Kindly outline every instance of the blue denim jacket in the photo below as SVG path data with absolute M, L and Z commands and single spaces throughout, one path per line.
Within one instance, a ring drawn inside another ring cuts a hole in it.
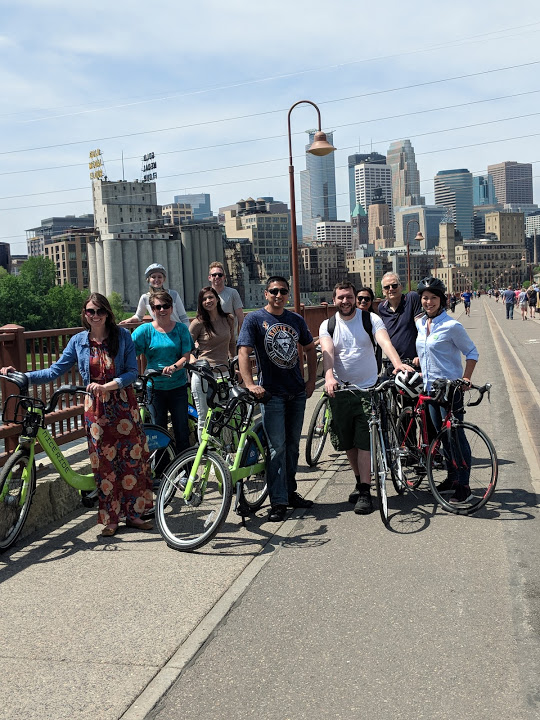
M 90 347 L 89 334 L 86 330 L 72 336 L 60 358 L 48 368 L 40 370 L 27 372 L 26 374 L 31 384 L 37 385 L 50 381 L 66 373 L 77 363 L 84 385 L 88 385 L 90 381 Z M 135 347 L 129 331 L 125 328 L 119 327 L 119 350 L 114 359 L 116 375 L 114 379 L 121 388 L 128 386 L 136 379 L 138 373 L 136 359 Z

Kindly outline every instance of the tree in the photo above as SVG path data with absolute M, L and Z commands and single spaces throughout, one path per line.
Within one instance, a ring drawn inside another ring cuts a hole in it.
M 116 292 L 112 292 L 107 298 L 111 306 L 112 310 L 117 322 L 123 320 L 125 315 L 122 298 L 120 294 Z M 131 317 L 131 313 L 127 316 Z
M 47 292 L 55 286 L 56 272 L 56 268 L 55 263 L 51 260 L 42 256 L 31 257 L 21 265 L 20 274 L 19 276 L 22 283 L 32 290 L 32 292 L 42 296 L 47 294 Z
M 82 306 L 87 294 L 87 291 L 82 291 L 70 284 L 60 286 L 55 286 L 49 291 L 44 299 L 43 315 L 46 320 L 46 328 L 77 327 L 82 326 L 81 314 Z
M 377 298 L 384 298 L 384 296 L 382 287 L 382 283 L 380 280 L 376 282 L 375 290 L 374 288 L 375 296 Z

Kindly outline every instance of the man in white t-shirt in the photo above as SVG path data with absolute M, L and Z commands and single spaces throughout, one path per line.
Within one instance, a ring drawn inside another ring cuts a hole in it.
M 220 298 L 222 308 L 226 314 L 232 314 L 235 318 L 235 326 L 237 322 L 237 332 L 239 333 L 241 327 L 244 320 L 243 305 L 239 294 L 236 289 L 225 286 L 225 273 L 223 265 L 217 261 L 211 263 L 209 269 L 209 281 L 218 294 Z
M 369 514 L 373 508 L 370 490 L 370 443 L 368 422 L 370 411 L 369 394 L 361 390 L 376 385 L 378 374 L 373 342 L 364 326 L 363 310 L 355 308 L 356 290 L 352 283 L 345 281 L 336 285 L 333 292 L 334 304 L 337 309 L 335 326 L 331 334 L 328 329 L 328 319 L 321 324 L 319 334 L 325 377 L 325 390 L 329 396 L 332 414 L 331 437 L 335 450 L 345 450 L 356 479 L 356 487 L 349 497 L 349 501 L 355 504 L 354 512 L 358 514 Z M 412 370 L 409 366 L 402 363 L 397 352 L 393 346 L 383 322 L 375 313 L 369 313 L 372 335 L 397 370 Z M 337 392 L 339 383 L 350 382 L 359 388 Z

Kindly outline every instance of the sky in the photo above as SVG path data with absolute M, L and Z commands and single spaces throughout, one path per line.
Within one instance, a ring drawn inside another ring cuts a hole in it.
M 535 0 L 523 0 L 512 14 L 506 1 L 492 0 L 488 5 L 461 0 L 443 4 L 425 0 L 409 3 L 388 0 L 382 5 L 337 0 L 333 2 L 276 0 L 269 4 L 208 0 L 188 4 L 177 0 L 92 0 L 0 0 L 0 221 L 0 241 L 9 242 L 13 254 L 26 254 L 26 231 L 48 217 L 92 213 L 89 152 L 99 147 L 109 181 L 122 179 L 122 154 L 126 180 L 141 179 L 142 155 L 156 153 L 158 202 L 171 203 L 175 194 L 210 192 L 213 212 L 242 198 L 270 196 L 289 203 L 287 110 L 299 100 L 311 100 L 320 107 L 323 130 L 334 130 L 338 218 L 348 219 L 347 155 L 372 149 L 386 155 L 391 140 L 412 139 L 426 203 L 433 204 L 433 178 L 440 169 L 468 168 L 475 175 L 486 173 L 488 164 L 511 160 L 533 162 L 534 200 L 540 202 L 540 7 Z M 305 131 L 317 126 L 316 112 L 310 105 L 299 105 L 291 115 L 299 224 L 301 220 L 299 172 L 305 168 Z

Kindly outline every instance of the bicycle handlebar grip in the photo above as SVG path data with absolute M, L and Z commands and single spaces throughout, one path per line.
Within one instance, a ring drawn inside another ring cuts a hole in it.
M 17 371 L 9 371 L 7 375 L 1 376 L 13 383 L 26 395 L 29 385 L 29 381 L 25 373 Z

